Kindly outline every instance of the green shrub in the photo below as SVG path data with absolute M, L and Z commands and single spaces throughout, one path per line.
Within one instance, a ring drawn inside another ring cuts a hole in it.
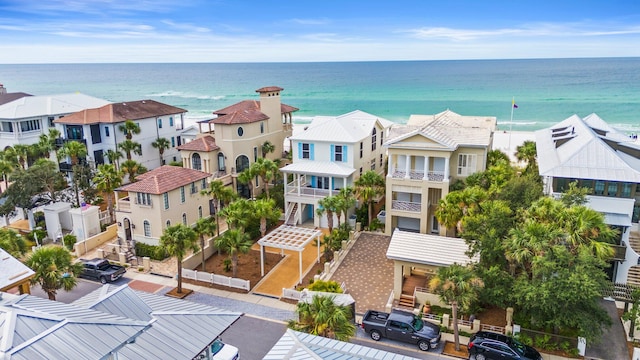
M 226 272 L 230 272 L 232 268 L 232 261 L 230 258 L 225 258 L 223 261 L 223 265 L 225 273 Z
M 74 245 L 77 241 L 77 237 L 75 235 L 71 234 L 68 234 L 63 236 L 63 242 L 65 246 L 69 251 L 73 251 L 74 247 Z
M 328 281 L 318 280 L 309 285 L 308 288 L 311 291 L 327 292 L 334 293 L 341 293 L 343 292 L 338 282 L 330 280 Z
M 380 222 L 377 218 L 374 218 L 369 226 L 369 230 L 372 231 L 376 231 L 384 227 L 384 224 Z
M 540 348 L 542 349 L 546 349 L 548 348 L 551 341 L 551 339 L 550 335 L 546 334 L 542 336 L 536 336 L 535 339 L 535 345 Z
M 533 346 L 533 339 L 525 334 L 521 333 L 519 333 L 515 335 L 514 338 L 518 340 L 522 343 L 529 346 Z
M 148 257 L 154 260 L 161 261 L 167 258 L 168 256 L 165 251 L 161 247 L 147 244 L 138 242 L 136 242 L 135 245 L 136 256 L 140 258 L 143 257 Z

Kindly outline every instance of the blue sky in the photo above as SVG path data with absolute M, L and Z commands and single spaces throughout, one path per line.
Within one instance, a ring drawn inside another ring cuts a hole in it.
M 419 0 L 415 1 L 283 0 L 276 1 L 206 0 L 0 0 L 0 63 L 175 62 L 266 62 L 475 59 L 640 56 L 640 2 L 636 0 L 622 1 L 561 1 Z

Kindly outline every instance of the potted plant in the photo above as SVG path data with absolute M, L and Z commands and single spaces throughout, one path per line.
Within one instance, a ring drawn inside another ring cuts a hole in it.
M 431 305 L 429 301 L 425 301 L 424 305 L 423 303 L 422 312 L 423 314 L 427 314 L 430 313 L 431 309 Z

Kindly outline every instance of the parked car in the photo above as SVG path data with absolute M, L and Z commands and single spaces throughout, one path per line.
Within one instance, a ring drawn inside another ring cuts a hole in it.
M 532 347 L 523 344 L 509 336 L 490 332 L 481 331 L 471 336 L 468 346 L 469 359 L 482 360 L 496 359 L 507 360 L 542 360 L 540 353 Z
M 423 320 L 412 313 L 395 309 L 390 313 L 368 310 L 365 314 L 362 321 L 362 327 L 367 334 L 368 332 L 373 340 L 378 341 L 383 337 L 391 339 L 418 345 L 419 349 L 425 351 L 438 346 L 441 336 L 439 326 Z
M 84 259 L 78 260 L 83 263 L 84 267 L 80 277 L 96 280 L 100 281 L 103 284 L 117 280 L 125 274 L 126 270 L 123 266 L 110 264 L 108 260 L 104 259 L 95 258 L 90 260 Z
M 211 355 L 213 360 L 239 360 L 239 353 L 238 348 L 228 344 L 223 343 L 220 339 L 216 339 L 211 345 Z

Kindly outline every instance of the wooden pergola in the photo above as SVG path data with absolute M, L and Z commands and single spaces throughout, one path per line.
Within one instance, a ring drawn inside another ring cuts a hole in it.
M 317 261 L 319 264 L 320 258 L 320 237 L 323 233 L 319 230 L 299 227 L 284 224 L 272 231 L 258 241 L 261 253 L 261 276 L 264 276 L 264 259 L 265 255 L 264 250 L 265 246 L 276 248 L 283 250 L 290 250 L 297 251 L 299 255 L 299 283 L 301 283 L 303 279 L 302 268 L 302 252 L 306 246 L 314 240 L 314 237 L 317 241 Z

